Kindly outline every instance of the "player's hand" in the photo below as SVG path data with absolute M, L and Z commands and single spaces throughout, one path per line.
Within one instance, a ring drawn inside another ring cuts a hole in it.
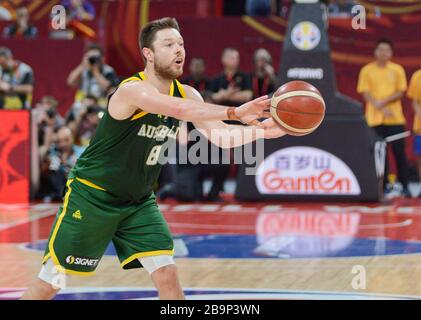
M 270 100 L 267 95 L 260 97 L 246 103 L 235 109 L 235 114 L 240 121 L 245 124 L 253 125 L 263 127 L 262 123 L 258 119 L 264 118 L 268 118 L 271 116 L 269 111 L 270 105 Z
M 262 123 L 264 130 L 264 138 L 267 139 L 279 138 L 280 137 L 286 135 L 286 134 L 273 118 L 269 118 L 265 120 Z

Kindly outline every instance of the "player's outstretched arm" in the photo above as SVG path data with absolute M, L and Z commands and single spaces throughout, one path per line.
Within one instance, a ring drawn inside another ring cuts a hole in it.
M 154 86 L 142 81 L 133 81 L 122 85 L 114 94 L 110 100 L 109 107 L 109 111 L 112 117 L 118 120 L 126 119 L 133 115 L 138 109 L 149 113 L 165 115 L 179 119 L 193 122 L 205 119 L 208 121 L 215 120 L 238 120 L 244 123 L 261 126 L 261 124 L 258 119 L 270 116 L 268 111 L 270 100 L 265 96 L 256 99 L 235 108 L 207 103 L 202 101 L 173 97 L 160 93 Z
M 221 121 L 214 120 L 210 121 L 207 120 L 193 121 L 195 128 L 199 130 L 202 134 L 206 136 L 210 142 L 219 147 L 224 148 L 232 148 L 252 142 L 260 138 L 277 138 L 286 134 L 276 123 L 271 117 L 262 122 L 260 127 L 252 126 L 229 125 Z M 198 91 L 190 86 L 183 85 L 187 99 L 203 102 L 203 99 Z

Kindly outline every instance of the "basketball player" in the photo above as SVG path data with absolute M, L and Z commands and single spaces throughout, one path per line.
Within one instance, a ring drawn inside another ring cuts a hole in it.
M 95 135 L 69 175 L 63 204 L 58 212 L 52 228 L 40 273 L 28 290 L 23 294 L 22 299 L 52 299 L 62 286 L 57 280 L 58 271 L 67 275 L 89 275 L 94 272 L 110 241 L 113 241 L 122 269 L 145 268 L 150 275 L 161 299 L 183 299 L 184 295 L 179 283 L 176 266 L 173 259 L 174 250 L 172 237 L 151 189 L 159 175 L 160 165 L 157 160 L 163 143 L 174 138 L 178 131 L 180 120 L 191 121 L 209 137 L 219 139 L 214 133 L 221 129 L 227 129 L 234 134 L 239 131 L 244 136 L 243 143 L 248 143 L 256 139 L 254 135 L 247 139 L 244 133 L 250 130 L 254 133 L 261 127 L 265 138 L 276 138 L 285 134 L 270 118 L 261 122 L 257 120 L 268 116 L 269 99 L 264 96 L 234 108 L 205 103 L 196 90 L 187 85 L 182 85 L 175 79 L 182 75 L 185 51 L 177 22 L 169 17 L 148 23 L 140 34 L 141 51 L 146 65 L 144 71 L 126 79 L 110 97 L 107 109 L 102 118 Z M 251 126 L 229 126 L 221 120 L 238 120 Z M 220 147 L 234 147 L 235 139 L 228 139 Z

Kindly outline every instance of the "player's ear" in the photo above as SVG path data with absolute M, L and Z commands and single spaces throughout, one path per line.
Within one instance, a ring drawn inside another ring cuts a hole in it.
M 148 62 L 153 62 L 153 53 L 151 49 L 146 47 L 142 49 L 142 53 L 145 58 Z

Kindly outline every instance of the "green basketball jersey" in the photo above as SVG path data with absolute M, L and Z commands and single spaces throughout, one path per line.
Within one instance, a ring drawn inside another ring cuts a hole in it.
M 95 188 L 104 190 L 119 198 L 123 202 L 140 202 L 150 195 L 154 184 L 157 180 L 161 169 L 158 158 L 161 153 L 162 145 L 170 139 L 175 140 L 181 122 L 174 118 L 140 111 L 128 119 L 124 120 L 117 120 L 111 117 L 107 109 L 101 120 L 95 134 L 86 150 L 82 154 L 69 174 L 69 178 L 75 178 Z M 177 97 L 184 97 L 184 91 L 182 85 L 175 79 L 171 84 L 170 95 Z M 123 81 L 122 84 L 128 81 L 140 81 L 145 79 L 144 73 L 140 72 L 135 75 Z

